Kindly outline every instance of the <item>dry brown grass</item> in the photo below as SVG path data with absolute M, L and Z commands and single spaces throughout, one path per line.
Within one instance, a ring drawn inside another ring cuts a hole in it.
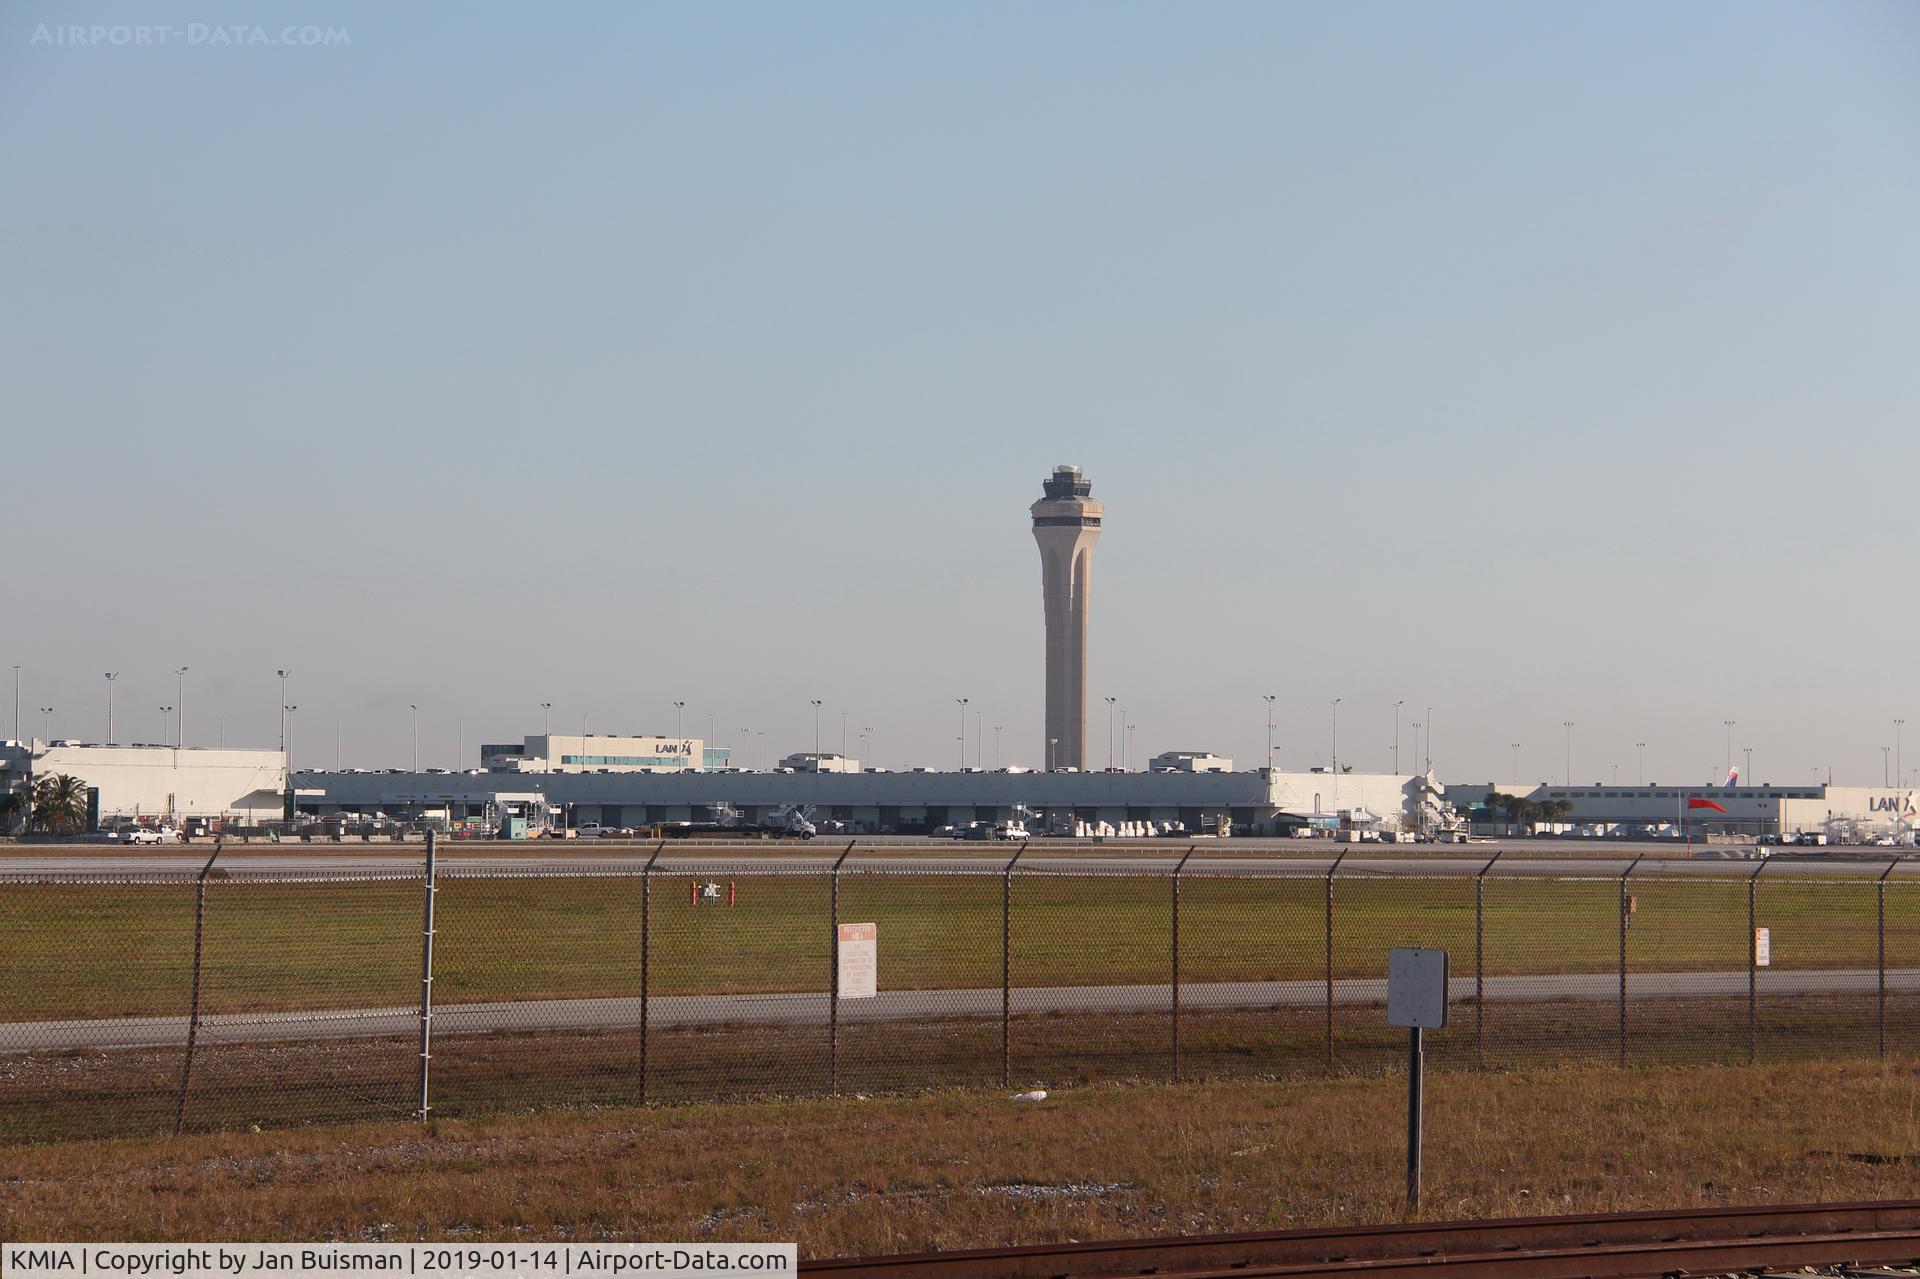
M 1009 1102 L 1001 1092 L 946 1092 L 908 1098 L 619 1109 L 442 1122 L 427 1130 L 387 1124 L 9 1148 L 0 1182 L 0 1237 L 12 1239 L 332 1239 L 485 1238 L 798 1239 L 806 1256 L 1398 1219 L 1405 1084 L 1389 1078 L 1073 1088 L 1037 1106 Z M 1436 1076 L 1429 1087 L 1427 1217 L 1444 1218 L 1752 1202 L 1907 1197 L 1920 1194 L 1920 1164 L 1851 1161 L 1846 1152 L 1920 1156 L 1920 1082 L 1909 1070 L 1827 1065 Z

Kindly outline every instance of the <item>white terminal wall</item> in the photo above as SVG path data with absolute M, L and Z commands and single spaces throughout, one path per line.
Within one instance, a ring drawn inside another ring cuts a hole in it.
M 56 746 L 36 741 L 31 746 L 31 775 L 61 774 L 76 776 L 98 791 L 101 818 L 153 815 L 183 819 L 190 817 L 229 817 L 259 821 L 276 819 L 282 815 L 287 774 L 284 754 L 277 750 L 86 745 Z

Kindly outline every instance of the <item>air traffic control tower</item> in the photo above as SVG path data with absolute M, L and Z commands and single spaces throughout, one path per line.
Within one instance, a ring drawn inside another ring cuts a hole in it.
M 1090 498 L 1090 484 L 1076 467 L 1062 464 L 1043 484 L 1044 497 L 1032 505 L 1033 530 L 1042 558 L 1045 635 L 1045 725 L 1044 758 L 1049 769 L 1086 768 L 1085 749 L 1087 631 L 1092 552 L 1102 530 L 1103 506 Z

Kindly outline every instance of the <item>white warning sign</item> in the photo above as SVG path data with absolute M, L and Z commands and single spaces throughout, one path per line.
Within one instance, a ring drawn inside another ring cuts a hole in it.
M 840 998 L 871 998 L 877 995 L 877 929 L 875 923 L 840 923 L 838 935 L 838 993 Z

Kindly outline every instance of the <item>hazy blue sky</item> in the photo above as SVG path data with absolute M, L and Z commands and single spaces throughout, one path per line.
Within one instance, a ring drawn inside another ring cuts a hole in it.
M 1126 704 L 1139 754 L 1202 746 L 1261 761 L 1267 692 L 1279 696 L 1278 760 L 1301 767 L 1329 756 L 1329 698 L 1341 697 L 1341 759 L 1387 768 L 1394 720 L 1429 719 L 1443 776 L 1498 779 L 1559 777 L 1570 719 L 1576 778 L 1633 780 L 1638 740 L 1650 775 L 1694 782 L 1722 765 L 1727 718 L 1762 779 L 1878 782 L 1894 716 L 1912 715 L 1905 760 L 1920 768 L 1914 499 L 1920 420 L 1920 6 L 1909 4 L 904 4 L 183 6 L 11 4 L 0 19 L 0 339 L 8 548 L 0 666 L 23 665 L 26 730 L 99 738 L 112 668 L 121 739 L 153 740 L 186 663 L 190 741 L 272 742 L 279 666 L 292 667 L 301 758 L 331 766 L 337 716 L 349 765 L 405 764 L 410 702 L 422 706 L 422 764 L 452 765 L 458 715 L 473 745 L 538 730 L 544 700 L 560 726 L 673 731 L 673 700 L 756 763 L 811 744 L 810 697 L 823 699 L 826 745 L 872 725 L 882 765 L 951 762 L 961 695 L 984 713 L 986 763 L 1041 760 L 1040 571 L 1025 512 L 1052 464 L 1082 465 L 1110 515 L 1095 563 L 1089 742 L 1103 765 L 1106 694 Z M 219 45 L 192 23 L 337 26 L 350 45 Z M 169 25 L 166 46 L 48 42 L 58 26 Z

